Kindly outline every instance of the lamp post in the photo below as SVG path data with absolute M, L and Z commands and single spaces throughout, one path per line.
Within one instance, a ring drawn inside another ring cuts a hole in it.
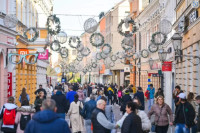
M 160 61 L 162 62 L 166 61 L 167 56 L 168 52 L 167 52 L 163 49 L 159 49 L 158 54 Z
M 150 57 L 149 62 L 150 69 L 152 69 L 154 62 L 155 61 L 151 58 Z
M 140 81 L 141 69 L 141 65 L 140 60 L 137 64 L 137 68 L 139 69 L 139 87 L 140 85 Z

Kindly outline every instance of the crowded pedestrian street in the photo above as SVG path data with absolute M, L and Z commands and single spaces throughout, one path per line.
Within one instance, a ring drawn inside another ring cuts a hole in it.
M 200 0 L 0 0 L 0 133 L 200 133 L 200 16 Z

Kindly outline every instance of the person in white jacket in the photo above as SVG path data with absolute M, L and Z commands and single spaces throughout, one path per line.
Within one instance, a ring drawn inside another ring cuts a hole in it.
M 141 118 L 142 125 L 142 129 L 144 132 L 145 133 L 149 133 L 151 127 L 151 123 L 147 115 L 144 111 L 138 109 L 137 111 L 137 115 Z M 121 128 L 123 123 L 125 119 L 128 115 L 129 114 L 125 113 L 122 118 L 118 121 L 117 122 L 117 126 Z M 140 106 L 140 102 L 139 99 L 135 98 L 133 102 L 137 103 L 138 106 Z

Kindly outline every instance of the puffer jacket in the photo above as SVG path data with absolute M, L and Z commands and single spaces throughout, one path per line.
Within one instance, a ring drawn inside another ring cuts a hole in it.
M 24 130 L 21 130 L 20 125 L 21 116 L 24 115 L 30 115 L 32 119 L 33 114 L 35 113 L 35 109 L 30 106 L 23 106 L 19 108 L 17 108 L 17 112 L 15 120 L 15 122 L 17 125 L 17 133 L 24 133 Z
M 85 98 L 83 90 L 79 89 L 78 91 L 77 89 L 77 93 L 79 97 L 79 101 L 83 101 Z
M 169 124 L 168 114 L 170 116 L 169 119 L 170 117 L 170 122 L 173 122 L 173 118 L 172 111 L 169 106 L 169 104 L 168 106 L 165 102 L 164 104 L 161 108 L 157 103 L 155 104 L 154 104 L 148 114 L 149 120 L 151 116 L 151 115 L 155 114 L 155 124 L 159 126 L 165 126 Z

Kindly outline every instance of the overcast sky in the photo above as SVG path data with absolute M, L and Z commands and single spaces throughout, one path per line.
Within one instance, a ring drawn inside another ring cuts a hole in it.
M 97 21 L 99 20 L 97 16 L 103 11 L 106 12 L 119 2 L 122 0 L 54 0 L 54 14 L 64 14 L 62 15 L 56 15 L 60 18 L 61 22 L 61 29 L 62 29 L 69 35 L 75 35 L 80 36 L 84 31 L 83 27 L 85 20 L 89 19 L 87 18 L 93 18 L 94 16 Z M 72 16 L 74 15 L 84 15 L 82 16 Z M 88 16 L 83 16 L 85 15 L 90 15 Z

